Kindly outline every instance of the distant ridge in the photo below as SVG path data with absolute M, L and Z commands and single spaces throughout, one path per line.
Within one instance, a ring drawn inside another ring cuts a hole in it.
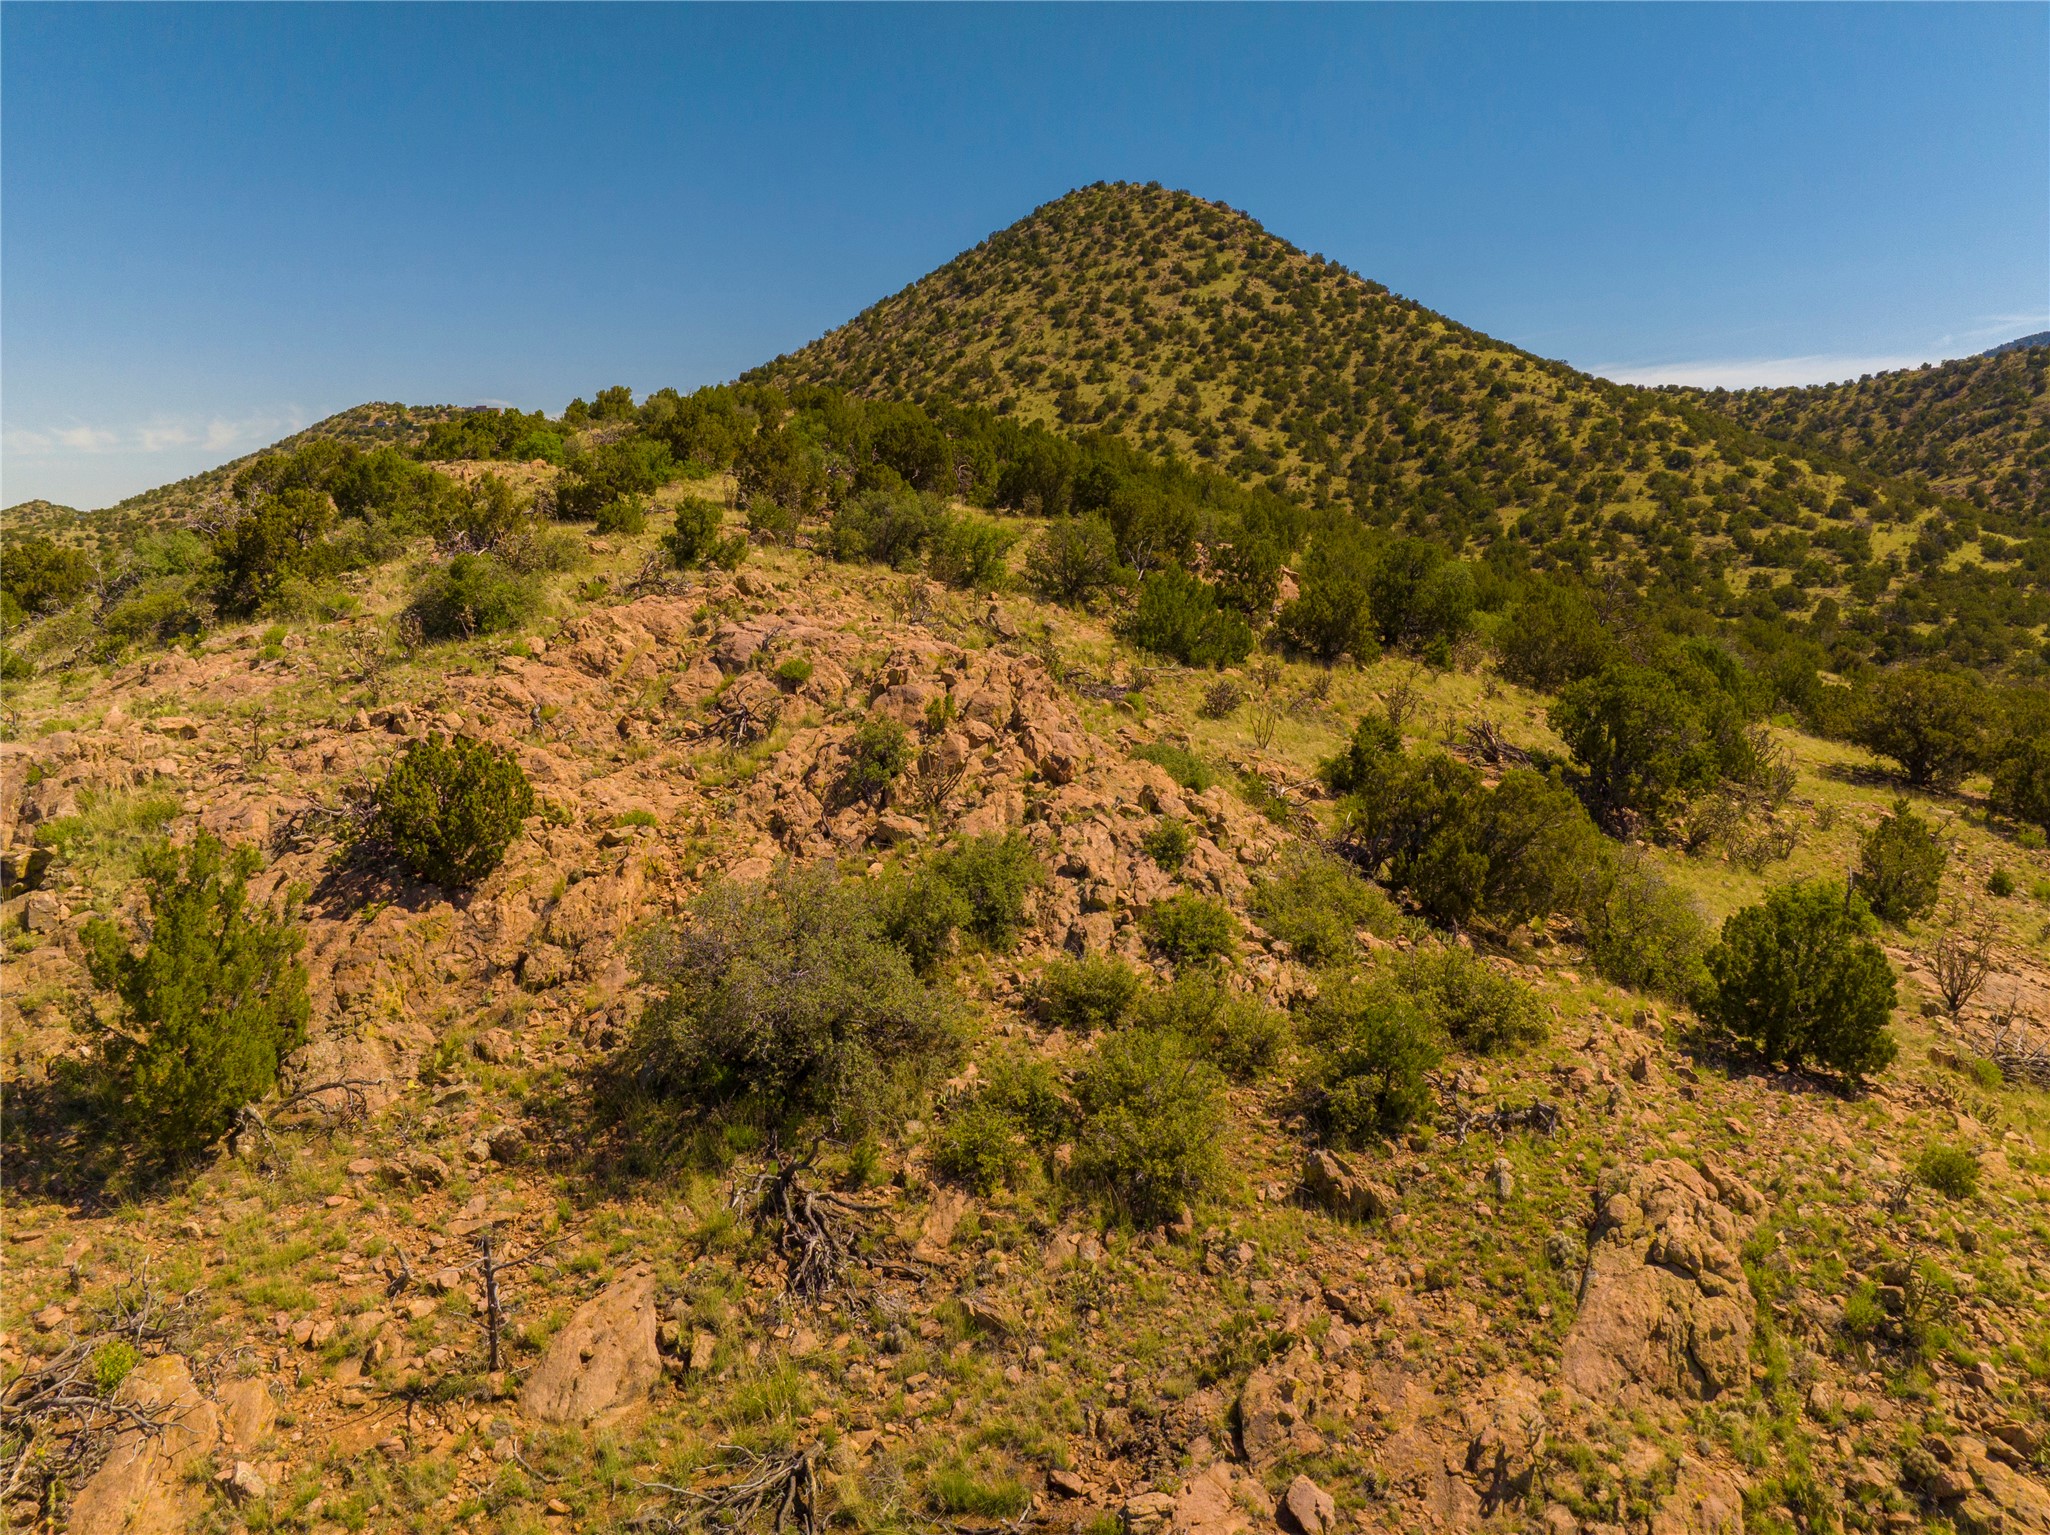
M 1977 355 L 1984 357 L 1991 357 L 2011 352 L 2040 347 L 2050 347 L 2050 329 L 2005 342 Z

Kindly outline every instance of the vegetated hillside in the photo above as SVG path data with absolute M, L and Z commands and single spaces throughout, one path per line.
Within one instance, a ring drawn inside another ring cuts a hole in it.
M 2050 1132 L 2041 1089 L 1998 1071 L 2043 1010 L 2050 854 L 1964 792 L 1906 790 L 1860 750 L 1791 733 L 1768 836 L 1623 848 L 1520 762 L 1565 760 L 1552 705 L 1470 654 L 1446 669 L 1262 657 L 1221 670 L 1174 667 L 1125 643 L 1101 606 L 1035 600 L 1016 552 L 973 576 L 939 532 L 900 555 L 809 520 L 790 542 L 728 475 L 661 487 L 641 531 L 577 526 L 526 598 L 429 631 L 397 621 L 479 559 L 416 534 L 401 556 L 346 573 L 348 616 L 280 610 L 11 682 L 0 813 L 9 884 L 0 1001 L 6 1166 L 0 1384 L 13 1527 L 479 1531 L 648 1529 L 713 1514 L 788 1531 L 1504 1531 L 2047 1528 Z M 1949 836 L 1936 911 L 1877 934 L 1901 980 L 1890 1028 L 1901 1054 L 1852 1091 L 1832 1071 L 1781 1067 L 1678 999 L 1716 923 L 1794 878 L 1838 878 L 1901 794 Z M 244 908 L 301 940 L 307 1008 L 278 1085 L 209 1123 L 158 1112 L 213 1080 L 175 1072 L 190 991 L 243 1019 L 240 969 L 206 974 L 207 924 L 167 920 L 150 859 L 205 832 L 262 854 Z M 455 731 L 517 763 L 534 799 L 451 800 L 451 833 L 494 819 L 502 860 L 458 890 L 425 880 L 366 811 L 399 766 Z M 1957 1014 L 1927 1015 L 1940 940 L 1984 915 L 1995 975 Z M 111 957 L 156 935 L 165 987 L 120 989 Z M 1417 845 L 1377 859 L 1370 811 L 1400 801 Z M 1035 541 L 1066 521 L 999 513 L 987 523 Z
M 1980 510 L 1986 529 L 2024 539 L 2050 527 L 2050 339 L 2032 337 L 1978 356 L 1821 386 L 1688 393 L 1693 399 L 1765 435 L 1794 444 L 1815 443 L 1885 474 L 1917 476 L 1946 494 L 1962 498 Z
M 405 447 L 417 444 L 434 424 L 466 414 L 462 407 L 414 406 L 388 402 L 368 402 L 327 417 L 267 447 L 195 475 L 136 494 L 104 509 L 79 510 L 44 501 L 28 501 L 0 510 L 0 524 L 11 534 L 36 533 L 69 545 L 111 554 L 140 533 L 203 519 L 222 510 L 235 475 L 252 460 L 266 454 L 289 451 L 312 441 L 336 441 L 364 448 L 385 445 Z
M 1816 444 L 1781 445 L 1683 395 L 1612 385 L 1480 334 L 1274 236 L 1245 214 L 1183 193 L 1124 184 L 1090 186 L 1051 203 L 814 343 L 747 376 L 755 381 L 832 383 L 870 397 L 979 404 L 1016 418 L 1113 431 L 1151 451 L 1188 456 L 1381 526 L 1427 533 L 1455 548 L 1495 549 L 1497 560 L 1592 580 L 1707 616 L 1808 625 L 1824 645 L 1885 633 L 1888 652 L 1940 651 L 1983 665 L 2035 650 L 2050 614 L 2050 546 L 1977 557 L 1969 528 L 1952 529 L 1932 490 Z

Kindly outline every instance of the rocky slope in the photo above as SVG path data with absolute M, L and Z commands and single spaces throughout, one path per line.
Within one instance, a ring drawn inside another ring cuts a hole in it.
M 384 636 L 398 575 L 349 623 L 221 629 L 196 648 L 27 683 L 0 755 L 0 841 L 10 853 L 4 991 L 8 1153 L 3 1364 L 11 1377 L 66 1360 L 87 1379 L 120 1340 L 141 1356 L 84 1433 L 45 1438 L 6 1491 L 13 1528 L 614 1530 L 737 1514 L 863 1529 L 1404 1530 L 2050 1529 L 2041 1467 L 2050 1388 L 2050 1124 L 2036 1089 L 1987 1085 L 1955 1068 L 1993 1021 L 1980 1007 L 1956 1026 L 1918 1014 L 1928 933 L 1901 934 L 1903 1059 L 1860 1097 L 1692 1049 L 1684 1013 L 1595 981 L 1564 924 L 1488 961 L 1535 988 L 1551 1027 L 1528 1052 L 1446 1064 L 1435 1131 L 1352 1158 L 1312 1150 L 1282 1073 L 1232 1089 L 1226 1192 L 1161 1230 L 1131 1229 L 1054 1184 L 976 1198 L 934 1176 L 930 1127 L 914 1120 L 863 1159 L 828 1149 L 816 1180 L 855 1256 L 823 1299 L 791 1292 L 772 1223 L 746 1214 L 778 1155 L 740 1137 L 711 1157 L 665 1156 L 596 1102 L 639 1005 L 630 934 L 722 876 L 759 879 L 785 858 L 876 874 L 952 837 L 1020 828 L 1048 870 L 1020 948 L 955 962 L 982 1063 L 1000 1046 L 1073 1062 L 1091 1048 L 1023 1006 L 1030 980 L 1056 954 L 1117 952 L 1150 967 L 1139 919 L 1176 889 L 1220 897 L 1242 926 L 1232 985 L 1284 1006 L 1316 983 L 1250 916 L 1247 891 L 1319 830 L 1313 766 L 1381 692 L 1417 691 L 1412 736 L 1454 740 L 1477 717 L 1532 746 L 1546 741 L 1539 701 L 1480 671 L 1268 669 L 1236 712 L 1201 707 L 1212 677 L 1142 665 L 1089 617 L 770 548 L 733 576 L 647 578 L 644 540 L 595 541 L 596 569 L 526 636 L 392 653 Z M 123 1196 L 58 1109 L 49 1067 L 84 1036 L 79 928 L 93 909 L 133 914 L 132 850 L 146 833 L 200 828 L 268 849 L 263 894 L 303 886 L 315 1021 L 285 1094 L 349 1082 L 275 1105 L 194 1173 Z M 337 854 L 322 816 L 431 729 L 466 731 L 513 747 L 545 803 L 496 874 L 461 899 Z M 1853 751 L 1791 736 L 1800 844 L 1767 871 L 1666 859 L 1718 914 L 1789 873 L 1836 869 L 1895 790 Z M 849 736 L 873 712 L 910 724 L 959 781 L 929 814 L 827 807 Z M 2046 948 L 2041 906 L 2004 902 L 1998 1002 L 2038 1006 Z M 2046 855 L 2001 842 L 1956 801 L 1960 891 L 1999 865 L 2050 880 Z M 1948 1202 L 1907 1175 L 1932 1141 L 1977 1154 L 1978 1194 Z M 1131 751 L 1150 740 L 1183 741 L 1221 773 L 1199 793 Z M 1195 835 L 1174 875 L 1142 850 L 1165 817 Z M 1430 939 L 1409 928 L 1362 950 L 1367 971 Z M 506 1318 L 492 1369 L 484 1257 Z M 64 828 L 54 863 L 25 856 L 41 828 Z

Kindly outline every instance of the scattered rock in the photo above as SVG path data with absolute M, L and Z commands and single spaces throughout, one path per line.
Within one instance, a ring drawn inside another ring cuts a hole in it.
M 85 1485 L 72 1505 L 69 1528 L 73 1535 L 177 1535 L 198 1511 L 198 1499 L 185 1474 L 213 1451 L 219 1437 L 219 1419 L 214 1404 L 202 1397 L 182 1355 L 162 1355 L 139 1364 L 116 1390 L 115 1401 L 152 1412 L 164 1425 L 161 1433 L 150 1433 L 135 1425 L 121 1430 L 106 1460 Z
M 520 1407 L 528 1415 L 548 1422 L 581 1423 L 642 1398 L 661 1376 L 652 1270 L 642 1268 L 628 1272 L 582 1306 L 556 1336 L 521 1391 Z
M 1367 1178 L 1348 1160 L 1328 1150 L 1312 1150 L 1306 1159 L 1303 1178 L 1304 1188 L 1312 1199 L 1335 1215 L 1356 1220 L 1382 1219 L 1393 1213 L 1397 1206 L 1397 1198 L 1392 1190 Z
M 217 1401 L 226 1437 L 235 1447 L 247 1451 L 257 1449 L 275 1425 L 277 1407 L 266 1381 L 255 1377 L 245 1377 L 226 1382 L 217 1390 Z
M 1306 1475 L 1297 1474 L 1284 1493 L 1279 1510 L 1284 1525 L 1302 1535 L 1321 1535 L 1335 1522 L 1336 1508 L 1334 1499 Z
M 254 1465 L 247 1461 L 238 1460 L 218 1474 L 217 1479 L 233 1500 L 239 1503 L 259 1501 L 269 1495 L 270 1487 Z

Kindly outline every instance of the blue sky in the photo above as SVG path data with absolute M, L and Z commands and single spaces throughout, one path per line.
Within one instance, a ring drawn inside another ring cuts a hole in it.
M 691 388 L 798 346 L 1064 190 L 1100 179 L 1156 180 L 1245 208 L 1272 229 L 1477 328 L 1616 378 L 1738 383 L 1820 379 L 1959 354 L 2050 325 L 2050 6 L 1059 7 L 7 6 L 0 8 L 0 431 L 0 504 L 36 496 L 94 506 L 229 458 L 366 398 L 548 407 L 613 382 Z

